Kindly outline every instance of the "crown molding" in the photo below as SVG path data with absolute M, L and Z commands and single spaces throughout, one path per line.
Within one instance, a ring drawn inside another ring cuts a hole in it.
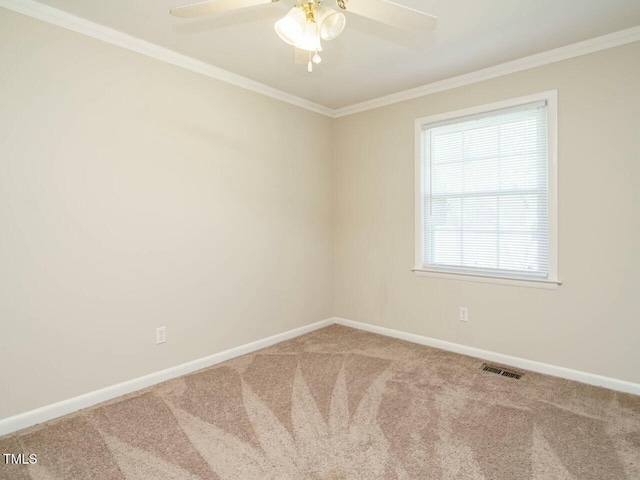
M 333 110 L 324 106 L 296 96 L 204 62 L 110 28 L 101 25 L 32 0 L 0 0 L 0 6 L 7 9 L 99 40 L 206 76 L 247 90 L 279 100 L 304 109 L 333 118 Z
M 386 106 L 526 70 L 615 47 L 640 41 L 640 26 L 627 29 L 501 64 L 366 101 L 340 108 L 334 109 L 288 93 L 185 55 L 51 7 L 32 0 L 0 0 L 0 7 L 8 9 L 135 52 L 218 80 L 332 118 L 338 118 Z
M 640 26 L 638 26 L 544 52 L 505 63 L 418 87 L 337 109 L 333 111 L 333 117 L 338 118 L 394 104 L 424 96 L 468 85 L 553 63 L 615 47 L 635 42 L 640 41 Z

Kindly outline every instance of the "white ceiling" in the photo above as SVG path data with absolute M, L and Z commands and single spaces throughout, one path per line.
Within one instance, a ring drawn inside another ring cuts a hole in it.
M 431 13 L 439 18 L 439 26 L 433 34 L 417 38 L 355 16 L 348 16 L 346 30 L 337 40 L 324 43 L 323 62 L 309 75 L 305 66 L 294 64 L 292 48 L 277 38 L 272 24 L 293 5 L 294 0 L 287 0 L 254 10 L 198 20 L 182 20 L 169 15 L 170 8 L 190 3 L 194 0 L 38 0 L 42 3 L 181 53 L 278 89 L 334 109 L 350 105 L 606 34 L 640 25 L 640 0 L 393 0 L 398 3 Z

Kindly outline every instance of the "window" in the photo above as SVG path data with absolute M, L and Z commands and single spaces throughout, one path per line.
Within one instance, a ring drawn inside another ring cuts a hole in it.
M 416 273 L 424 275 L 524 285 L 553 287 L 557 285 L 557 240 L 556 91 L 456 112 L 419 119 L 416 123 Z

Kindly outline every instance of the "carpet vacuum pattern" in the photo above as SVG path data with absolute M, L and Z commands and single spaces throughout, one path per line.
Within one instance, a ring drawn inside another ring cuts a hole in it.
M 32 465 L 0 465 L 0 480 L 103 480 L 208 480 L 400 480 L 409 479 L 538 480 L 640 480 L 640 397 L 528 372 L 519 381 L 480 370 L 481 360 L 335 325 L 262 350 L 0 439 L 0 452 L 36 453 L 39 461 Z

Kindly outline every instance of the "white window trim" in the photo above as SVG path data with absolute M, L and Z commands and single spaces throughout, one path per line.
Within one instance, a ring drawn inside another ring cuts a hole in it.
M 544 92 L 456 111 L 419 118 L 415 122 L 415 267 L 412 269 L 416 275 L 448 279 L 550 289 L 556 289 L 560 285 L 558 267 L 558 116 L 558 98 L 557 89 Z M 422 184 L 423 172 L 423 145 L 422 138 L 424 126 L 454 119 L 476 115 L 533 103 L 539 101 L 547 101 L 548 139 L 548 182 L 549 262 L 548 278 L 539 280 L 525 277 L 511 277 L 504 275 L 481 274 L 461 272 L 455 269 L 437 268 L 427 268 L 422 263 L 424 257 L 423 253 L 423 188 Z

